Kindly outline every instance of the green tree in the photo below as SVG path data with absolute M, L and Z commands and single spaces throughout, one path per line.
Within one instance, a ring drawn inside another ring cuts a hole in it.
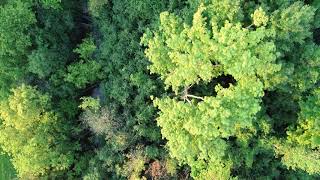
M 101 79 L 103 78 L 102 67 L 98 62 L 93 59 L 93 55 L 96 48 L 92 38 L 87 38 L 89 39 L 84 39 L 82 44 L 80 44 L 78 48 L 73 51 L 77 53 L 78 53 L 80 57 L 80 62 L 78 62 L 68 66 L 68 74 L 66 74 L 65 80 L 68 82 L 72 83 L 78 88 L 83 88 L 87 86 L 88 85 L 96 83 Z
M 320 107 L 320 96 L 319 89 L 315 89 L 311 95 L 306 98 L 306 100 L 300 102 L 300 108 L 301 110 L 299 114 L 298 123 L 296 126 L 291 126 L 287 132 L 288 136 L 288 141 L 285 143 L 280 143 L 276 146 L 276 150 L 278 154 L 283 155 L 282 160 L 285 165 L 291 168 L 296 169 L 301 169 L 311 174 L 320 174 L 320 158 L 319 154 L 320 140 L 319 117 Z
M 287 144 L 283 143 L 280 145 L 276 145 L 276 152 L 283 157 L 281 159 L 283 163 L 283 164 L 287 166 L 289 168 L 291 168 L 295 170 L 299 170 L 300 169 L 309 173 L 310 174 L 319 174 L 320 172 L 320 167 L 319 169 L 320 163 L 320 154 L 319 150 L 313 150 L 307 147 L 294 144 Z
M 320 109 L 320 90 L 316 89 L 306 100 L 301 102 L 300 105 L 301 110 L 299 114 L 299 119 L 297 128 L 292 127 L 290 131 L 288 131 L 289 139 L 291 142 L 310 147 L 311 148 L 319 148 L 320 146 L 320 129 L 319 125 L 320 121 L 319 117 Z
M 103 6 L 107 5 L 109 2 L 109 0 L 89 0 L 88 3 L 88 8 L 91 14 L 91 15 L 95 16 L 99 16 L 99 14 L 101 11 L 102 9 L 103 11 Z
M 61 0 L 39 0 L 40 3 L 46 8 L 53 8 L 58 9 L 56 8 L 61 8 Z
M 3 97 L 7 96 L 11 87 L 18 82 L 25 76 L 26 72 L 25 66 L 26 62 L 28 50 L 32 44 L 31 43 L 30 31 L 27 31 L 36 23 L 36 19 L 34 14 L 31 10 L 30 4 L 26 2 L 18 1 L 10 1 L 10 2 L 0 7 L 0 21 L 2 22 L 0 25 L 0 67 L 1 71 L 0 86 L 1 92 L 0 96 Z
M 52 110 L 50 99 L 50 97 L 41 93 L 30 86 L 23 85 L 11 91 L 14 93 L 6 101 L 2 101 L 1 104 L 0 116 L 3 121 L 0 128 L 1 135 L 0 140 L 3 150 L 12 156 L 14 165 L 17 170 L 20 178 L 35 177 L 49 174 L 52 172 L 67 170 L 74 161 L 74 152 L 78 147 L 76 143 L 72 143 L 67 135 L 69 123 L 65 123 L 60 115 Z
M 73 18 L 69 10 L 59 9 L 45 9 L 38 7 L 39 9 L 37 14 L 38 26 L 32 29 L 33 39 L 33 50 L 29 53 L 28 58 L 27 70 L 32 73 L 38 76 L 39 80 L 40 79 L 46 80 L 47 79 L 59 70 L 64 69 L 66 64 L 71 62 L 73 58 L 73 46 L 71 39 L 68 34 L 73 31 L 74 25 Z
M 269 145 L 272 139 L 282 139 L 286 145 L 285 138 L 274 136 L 274 131 L 278 131 L 273 124 L 278 113 L 280 118 L 285 116 L 276 112 L 269 117 L 269 107 L 267 95 L 273 91 L 277 93 L 284 92 L 291 95 L 293 99 L 288 107 L 288 113 L 297 113 L 295 109 L 290 110 L 299 98 L 303 96 L 303 92 L 314 88 L 317 84 L 319 71 L 318 46 L 312 43 L 312 31 L 316 9 L 299 1 L 295 2 L 280 1 L 274 4 L 268 1 L 261 1 L 262 4 L 251 2 L 222 0 L 224 1 L 190 1 L 188 8 L 176 13 L 164 12 L 160 14 L 160 26 L 155 32 L 148 31 L 142 39 L 142 43 L 148 46 L 145 53 L 152 63 L 149 67 L 151 73 L 158 74 L 164 82 L 167 90 L 171 89 L 175 92 L 168 97 L 156 98 L 154 103 L 160 111 L 157 121 L 160 126 L 163 137 L 168 140 L 167 145 L 171 155 L 181 163 L 190 165 L 193 177 L 197 179 L 228 179 L 234 176 L 246 178 L 263 176 L 271 178 L 291 176 L 292 172 L 283 169 L 281 164 L 276 158 L 276 150 Z M 312 170 L 302 165 L 302 169 L 312 174 L 319 161 L 314 160 L 309 162 L 308 167 L 313 166 Z M 287 128 L 295 122 L 294 118 L 281 128 Z M 298 167 L 297 161 L 292 163 L 287 167 Z M 310 137 L 315 138 L 319 132 L 315 131 Z M 267 167 L 258 161 L 270 162 Z M 273 169 L 282 169 L 282 175 Z M 259 159 L 262 154 L 267 156 Z M 298 53 L 288 53 L 294 50 Z M 312 74 L 305 73 L 309 70 Z M 298 148 L 298 144 L 293 145 Z

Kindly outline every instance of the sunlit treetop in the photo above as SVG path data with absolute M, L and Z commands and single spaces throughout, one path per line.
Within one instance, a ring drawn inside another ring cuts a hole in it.
M 250 166 L 242 167 L 242 161 L 238 154 L 232 154 L 239 151 L 236 146 L 231 145 L 235 141 L 242 147 L 241 151 L 246 158 L 245 163 L 250 164 L 255 163 L 255 153 L 259 154 L 262 147 L 267 149 L 269 145 L 263 144 L 264 138 L 258 136 L 256 132 L 273 132 L 269 124 L 272 120 L 266 112 L 262 99 L 266 92 L 273 90 L 279 90 L 290 93 L 295 92 L 295 98 L 302 97 L 301 92 L 314 88 L 317 82 L 319 72 L 318 57 L 318 47 L 311 42 L 315 8 L 300 2 L 289 2 L 283 1 L 272 4 L 264 1 L 259 5 L 252 2 L 249 7 L 244 1 L 218 1 L 190 2 L 190 8 L 194 14 L 187 13 L 186 10 L 179 14 L 164 12 L 160 14 L 160 24 L 157 30 L 147 32 L 142 39 L 142 43 L 147 46 L 145 53 L 151 63 L 149 67 L 151 73 L 158 74 L 165 84 L 167 89 L 172 88 L 176 96 L 155 99 L 154 103 L 160 110 L 157 121 L 160 126 L 163 137 L 168 140 L 167 144 L 170 154 L 182 163 L 188 164 L 191 168 L 193 178 L 206 179 L 214 177 L 218 179 L 228 179 L 231 175 L 231 168 L 246 168 L 250 172 Z M 297 140 L 306 139 L 304 144 L 318 141 L 310 138 L 316 138 L 317 130 L 313 120 L 310 116 L 307 124 L 301 120 L 300 131 L 304 132 Z M 227 76 L 234 78 L 234 82 L 226 87 L 222 87 L 223 82 L 219 78 Z M 204 96 L 199 87 L 209 86 L 210 83 L 215 83 L 212 87 L 207 89 L 208 93 Z M 305 119 L 306 110 L 302 108 L 300 119 Z M 309 76 L 306 72 L 307 68 L 311 72 Z M 315 161 L 311 161 L 312 166 L 315 167 Z M 249 142 L 257 142 L 254 146 Z M 312 79 L 306 80 L 306 75 Z M 306 169 L 302 165 L 299 169 Z M 309 47 L 304 49 L 302 45 Z M 263 167 L 255 167 L 259 169 Z

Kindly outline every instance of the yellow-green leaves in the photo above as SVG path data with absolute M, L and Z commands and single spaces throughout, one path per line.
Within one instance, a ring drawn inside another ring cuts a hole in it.
M 320 90 L 318 87 L 313 93 L 306 101 L 302 101 L 300 104 L 301 111 L 299 115 L 299 123 L 297 129 L 293 129 L 293 127 L 291 131 L 288 131 L 289 139 L 290 141 L 313 148 L 320 148 L 320 94 Z
M 282 163 L 291 169 L 298 170 L 300 169 L 309 173 L 310 174 L 315 174 L 315 175 L 320 173 L 320 151 L 317 149 L 313 150 L 297 145 L 295 146 L 283 144 L 281 145 L 277 145 L 277 147 L 276 152 L 281 155 L 282 155 Z
M 34 89 L 24 85 L 19 88 L 12 91 L 14 95 L 9 97 L 8 102 L 3 102 L 1 106 L 1 117 L 6 120 L 4 123 L 7 126 L 13 127 L 19 130 L 25 130 L 31 127 L 37 123 L 46 123 L 48 118 L 53 115 L 47 112 L 46 113 L 46 109 L 49 101 L 49 97 L 45 95 L 42 95 Z
M 97 63 L 98 62 L 91 60 L 93 61 L 85 62 L 81 61 L 77 63 L 71 64 L 73 65 L 68 66 L 68 74 L 66 74 L 65 81 L 73 83 L 77 88 L 82 88 L 86 87 L 89 83 L 93 84 L 99 79 L 102 77 L 101 68 L 102 70 L 101 64 Z
M 179 101 L 168 98 L 155 100 L 155 104 L 161 111 L 157 120 L 160 127 L 162 135 L 168 140 L 168 145 L 171 155 L 181 161 L 190 165 L 192 169 L 195 178 L 205 177 L 209 176 L 202 173 L 199 174 L 199 170 L 210 173 L 211 162 L 215 162 L 215 168 L 222 168 L 224 163 L 229 163 L 221 161 L 217 164 L 216 158 L 223 158 L 224 155 L 218 155 L 217 145 L 221 147 L 224 142 L 221 138 L 228 138 L 233 136 L 237 136 L 237 133 L 244 129 L 251 128 L 256 115 L 260 110 L 261 97 L 263 96 L 263 84 L 255 79 L 245 79 L 238 82 L 237 85 L 227 88 L 223 88 L 218 91 L 216 97 L 204 97 L 203 101 L 196 103 L 192 99 L 191 103 Z M 202 167 L 198 167 L 202 160 L 204 160 L 210 163 L 204 163 Z M 225 174 L 218 177 L 226 177 Z M 222 149 L 220 153 L 224 154 Z M 211 156 L 207 156 L 208 152 Z M 193 160 L 195 156 L 197 159 Z M 222 173 L 218 171 L 215 173 Z
M 221 67 L 213 65 L 213 53 L 212 49 L 214 48 L 210 43 L 210 32 L 206 28 L 205 20 L 202 14 L 204 7 L 201 7 L 194 16 L 193 22 L 193 26 L 191 27 L 182 24 L 180 19 L 172 14 L 164 13 L 161 16 L 161 33 L 156 33 L 154 38 L 149 40 L 148 43 L 149 48 L 146 51 L 146 56 L 154 63 L 150 68 L 151 72 L 161 74 L 167 86 L 171 86 L 176 93 L 180 87 L 187 86 L 198 82 L 201 80 L 208 81 L 219 74 Z
M 79 108 L 81 108 L 83 110 L 91 110 L 95 111 L 99 110 L 100 106 L 100 104 L 99 99 L 97 99 L 90 97 L 84 97 L 80 98 L 82 100 L 82 102 L 79 106 Z
M 55 171 L 66 170 L 73 162 L 73 154 L 69 150 L 78 148 L 75 144 L 64 144 L 66 140 L 64 126 L 69 123 L 65 122 L 61 123 L 60 117 L 51 110 L 51 104 L 48 96 L 41 93 L 34 88 L 23 85 L 22 86 L 13 90 L 13 94 L 5 101 L 1 102 L 0 116 L 3 121 L 0 127 L 0 141 L 2 149 L 12 156 L 14 165 L 18 173 L 21 178 L 29 177 L 31 178 L 46 174 L 50 171 Z M 67 152 L 63 150 L 68 149 Z M 71 145 L 73 147 L 67 147 Z
M 216 96 L 210 96 L 200 97 L 189 94 L 184 98 L 185 102 L 170 98 L 156 99 L 155 104 L 161 111 L 157 120 L 163 136 L 168 140 L 168 145 L 171 155 L 180 161 L 191 166 L 193 177 L 201 179 L 215 174 L 216 178 L 226 178 L 230 175 L 228 170 L 222 173 L 223 167 L 231 167 L 232 163 L 225 159 L 225 149 L 229 145 L 222 138 L 236 137 L 243 129 L 252 129 L 256 115 L 260 110 L 261 97 L 264 95 L 263 90 L 268 87 L 263 85 L 269 81 L 268 77 L 279 71 L 281 66 L 276 63 L 277 54 L 275 45 L 273 40 L 274 34 L 264 27 L 259 27 L 255 30 L 243 28 L 241 24 L 226 22 L 221 26 L 214 17 L 220 17 L 211 14 L 212 7 L 201 4 L 193 16 L 192 25 L 186 25 L 180 18 L 167 12 L 160 15 L 161 25 L 159 31 L 152 37 L 146 35 L 148 48 L 145 53 L 152 63 L 150 67 L 151 72 L 159 74 L 167 86 L 172 88 L 177 94 L 184 88 L 203 82 L 211 82 L 223 74 L 230 74 L 238 83 L 227 88 L 216 86 L 216 90 L 212 89 L 212 92 L 217 92 Z M 267 19 L 260 17 L 259 23 L 267 23 Z
M 264 10 L 260 7 L 260 8 L 255 10 L 254 12 L 255 13 L 251 15 L 253 19 L 253 24 L 258 27 L 261 26 L 266 26 L 268 22 L 269 18 L 266 14 Z
M 270 40 L 274 37 L 269 31 L 269 30 L 263 27 L 258 28 L 254 31 L 249 30 L 241 27 L 241 24 L 236 24 L 226 23 L 224 27 L 221 28 L 219 32 L 213 35 L 216 40 L 217 40 L 216 45 L 219 49 L 215 54 L 215 58 L 224 68 L 226 74 L 230 74 L 237 80 L 248 77 L 254 77 L 256 76 L 267 82 L 267 77 L 272 75 L 281 69 L 280 65 L 276 64 L 277 53 L 274 41 Z
M 301 50 L 297 52 L 300 56 L 300 58 L 295 60 L 296 61 L 293 73 L 289 81 L 290 84 L 298 91 L 303 92 L 313 88 L 317 85 L 316 84 L 320 77 L 320 46 L 314 43 L 305 43 Z
M 226 150 L 233 141 L 229 139 L 235 138 L 237 142 L 241 144 L 244 157 L 238 157 L 244 160 L 247 168 L 253 167 L 256 153 L 260 147 L 253 151 L 249 151 L 250 142 L 259 141 L 251 139 L 255 136 L 268 136 L 273 130 L 272 119 L 266 114 L 262 99 L 265 90 L 267 92 L 289 84 L 302 91 L 313 88 L 319 76 L 319 64 L 316 57 L 318 53 L 317 46 L 313 44 L 298 50 L 293 48 L 296 42 L 303 43 L 311 36 L 310 31 L 314 13 L 314 9 L 301 2 L 291 3 L 280 2 L 281 8 L 268 7 L 263 2 L 261 7 L 247 2 L 222 0 L 224 1 L 204 1 L 190 2 L 195 12 L 192 17 L 181 17 L 169 12 L 162 13 L 160 17 L 160 27 L 152 36 L 150 32 L 143 39 L 147 48 L 145 52 L 151 63 L 149 67 L 152 72 L 160 75 L 167 87 L 171 87 L 176 94 L 183 97 L 155 99 L 154 103 L 160 110 L 159 116 L 157 120 L 164 138 L 168 140 L 167 144 L 171 155 L 191 167 L 192 177 L 200 179 L 227 179 L 230 175 L 230 168 L 243 165 L 239 160 L 230 161 L 231 152 Z M 310 143 L 314 148 L 319 141 L 317 124 L 310 116 L 302 119 L 308 119 L 307 123 L 301 122 L 298 135 L 292 135 L 303 144 Z M 204 86 L 214 82 L 215 89 L 211 87 L 211 96 L 199 96 L 201 89 L 192 86 Z M 219 83 L 224 84 L 218 79 L 223 75 L 228 75 L 235 79 L 235 83 L 223 88 Z M 248 26 L 249 20 L 244 20 L 242 16 L 252 4 L 250 11 L 253 25 Z M 287 59 L 282 60 L 286 50 L 298 51 L 296 53 L 286 54 Z M 306 73 L 306 69 L 310 69 L 310 74 Z M 302 114 L 306 113 L 303 107 Z M 310 114 L 316 114 L 313 110 Z
M 220 26 L 224 24 L 227 21 L 233 23 L 237 23 L 243 20 L 244 16 L 242 8 L 242 0 L 216 0 L 214 1 L 207 1 L 205 4 L 207 8 L 208 15 L 212 21 Z
M 183 87 L 198 83 L 202 81 L 208 82 L 217 77 L 223 73 L 232 75 L 237 80 L 241 79 L 248 76 L 253 77 L 258 76 L 266 85 L 274 83 L 267 82 L 273 74 L 281 69 L 280 65 L 276 63 L 277 53 L 275 44 L 273 39 L 275 38 L 274 33 L 264 27 L 260 27 L 253 31 L 242 27 L 240 23 L 234 24 L 226 22 L 219 30 L 215 20 L 209 19 L 204 15 L 207 9 L 202 3 L 193 17 L 192 27 L 183 23 L 177 16 L 166 12 L 161 15 L 161 24 L 160 31 L 155 33 L 155 37 L 147 41 L 148 48 L 145 53 L 152 63 L 150 67 L 151 72 L 160 74 L 166 85 L 170 87 L 176 92 Z M 262 24 L 267 22 L 264 16 Z M 212 20 L 210 24 L 206 23 Z

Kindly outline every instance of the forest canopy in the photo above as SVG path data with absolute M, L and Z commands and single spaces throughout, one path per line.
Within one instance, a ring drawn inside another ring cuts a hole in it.
M 316 0 L 123 0 L 5 0 L 0 2 L 0 151 L 6 154 L 0 156 L 0 172 L 12 172 L 5 177 L 16 177 L 20 179 L 82 179 L 86 180 L 113 179 L 203 179 L 320 179 L 320 2 Z M 1 165 L 10 161 L 14 169 L 8 165 Z

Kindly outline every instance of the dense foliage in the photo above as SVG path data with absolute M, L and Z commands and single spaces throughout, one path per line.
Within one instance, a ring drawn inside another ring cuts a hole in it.
M 19 178 L 24 179 L 191 179 L 320 179 L 320 6 L 319 0 L 300 1 L 296 0 L 102 0 L 5 0 L 0 3 L 0 148 L 9 156 Z
M 145 55 L 151 60 L 150 71 L 160 75 L 169 91 L 171 87 L 175 95 L 154 100 L 155 104 L 161 111 L 157 120 L 161 128 L 161 133 L 168 141 L 167 145 L 171 156 L 175 158 L 181 163 L 189 165 L 191 169 L 191 176 L 197 179 L 228 179 L 232 177 L 239 177 L 243 178 L 267 176 L 273 178 L 292 176 L 295 172 L 283 170 L 286 168 L 305 171 L 310 174 L 318 174 L 320 169 L 319 162 L 319 126 L 318 122 L 319 102 L 317 97 L 318 90 L 312 91 L 318 87 L 320 69 L 319 56 L 320 48 L 314 41 L 312 32 L 319 27 L 314 20 L 316 8 L 301 2 L 280 1 L 274 7 L 266 1 L 258 2 L 226 1 L 193 1 L 188 8 L 179 13 L 162 12 L 160 16 L 160 26 L 158 30 L 145 34 L 143 41 L 148 47 Z M 285 94 L 290 97 L 285 107 L 275 100 Z M 261 156 L 267 152 L 271 155 L 271 159 L 262 160 Z M 268 161 L 268 166 L 260 161 Z M 281 132 L 287 131 L 287 136 Z M 267 94 L 274 94 L 270 98 Z

